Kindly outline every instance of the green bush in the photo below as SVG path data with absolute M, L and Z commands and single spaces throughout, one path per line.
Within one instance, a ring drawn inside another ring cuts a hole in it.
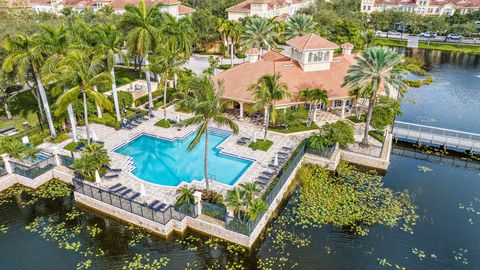
M 378 141 L 382 143 L 384 143 L 385 137 L 384 139 L 383 132 L 380 130 L 370 130 L 368 133 L 369 135 Z
M 424 85 L 428 85 L 432 83 L 433 82 L 433 78 L 430 76 L 426 78 L 422 81 L 423 86 Z
M 155 103 L 154 104 L 154 109 L 157 109 L 163 107 L 163 101 L 161 100 Z
M 81 139 L 80 138 L 80 142 L 73 142 L 70 143 L 65 146 L 64 145 L 64 149 L 72 152 L 76 152 L 76 148 L 80 143 L 81 142 L 82 142 L 86 145 L 87 144 L 87 140 L 85 139 Z
M 349 116 L 346 118 L 353 122 L 356 123 L 362 123 L 366 121 L 366 116 L 367 115 L 364 114 L 360 115 L 360 119 L 359 117 L 358 119 L 356 115 Z
M 422 82 L 419 80 L 404 80 L 405 84 L 406 84 L 410 87 L 414 87 L 417 88 L 421 86 L 422 86 Z
M 226 70 L 232 67 L 230 64 L 221 64 L 223 65 L 219 65 L 218 68 L 219 69 Z
M 30 145 L 31 144 L 35 146 L 39 145 L 43 143 L 45 139 L 49 137 L 49 132 L 50 131 L 46 130 L 42 133 L 43 132 L 33 134 L 29 136 Z
M 248 56 L 244 53 L 240 52 L 236 53 L 235 52 L 236 57 L 242 59 L 244 59 Z
M 62 134 L 58 134 L 56 138 L 52 139 L 53 138 L 47 138 L 48 141 L 55 143 L 60 143 L 70 138 L 70 136 L 69 135 L 65 133 L 60 133 Z
M 133 98 L 131 93 L 124 91 L 119 91 L 117 92 L 118 96 L 118 99 L 120 111 L 122 111 L 126 108 L 130 107 L 131 106 L 133 102 Z M 113 96 L 108 97 L 113 104 Z
M 163 119 L 155 123 L 155 126 L 163 128 L 170 128 L 172 123 L 170 119 L 164 120 Z
M 223 201 L 223 195 L 213 190 L 208 190 L 204 189 L 203 191 L 202 189 L 202 197 L 201 195 L 202 200 L 209 203 L 216 204 L 222 206 L 224 206 Z
M 254 150 L 256 150 L 267 151 L 273 144 L 273 142 L 269 140 L 258 139 L 254 142 L 251 142 L 248 146 Z
M 104 113 L 103 116 L 103 118 L 91 117 L 91 122 L 102 124 L 114 128 L 118 130 L 121 126 L 121 122 L 119 122 L 117 121 L 115 116 L 110 113 Z

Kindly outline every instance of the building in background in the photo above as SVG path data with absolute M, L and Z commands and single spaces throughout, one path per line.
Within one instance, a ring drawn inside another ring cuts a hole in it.
M 369 13 L 379 11 L 392 10 L 416 13 L 422 15 L 452 15 L 457 11 L 461 14 L 465 14 L 480 9 L 480 0 L 362 0 L 361 11 L 365 13 Z
M 242 2 L 227 9 L 228 15 L 228 20 L 237 20 L 246 17 L 255 15 L 266 18 L 271 18 L 278 17 L 284 19 L 294 14 L 299 10 L 306 7 L 315 2 L 314 0 L 247 0 Z

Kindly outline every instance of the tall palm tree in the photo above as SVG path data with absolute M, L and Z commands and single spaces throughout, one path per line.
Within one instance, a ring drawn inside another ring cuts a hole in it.
M 45 89 L 42 81 L 41 70 L 45 60 L 45 56 L 49 55 L 54 50 L 51 45 L 41 42 L 41 40 L 38 36 L 30 37 L 23 35 L 18 35 L 8 38 L 4 41 L 3 46 L 7 53 L 8 54 L 3 64 L 3 68 L 8 72 L 14 71 L 20 76 L 27 77 L 27 73 L 31 71 L 35 78 L 36 85 L 40 95 L 50 131 L 51 137 L 53 138 L 57 137 L 51 114 L 50 108 Z
M 245 205 L 244 199 L 245 195 L 243 190 L 237 187 L 233 189 L 228 191 L 227 190 L 227 195 L 225 199 L 225 203 L 227 207 L 233 211 L 237 216 L 240 220 L 241 216 L 241 211 L 244 209 Z
M 161 33 L 160 28 L 157 27 L 159 18 L 160 18 L 159 5 L 155 4 L 149 7 L 146 6 L 145 0 L 140 0 L 138 6 L 128 5 L 125 7 L 125 11 L 120 24 L 129 29 L 128 34 L 126 38 L 127 46 L 131 53 L 136 56 L 139 62 L 139 66 L 141 66 L 142 58 L 145 62 L 145 69 L 148 93 L 149 107 L 153 108 L 152 93 L 150 77 L 148 57 L 149 52 L 154 50 L 160 39 Z
M 298 36 L 301 36 L 309 34 L 315 32 L 316 24 L 313 20 L 312 16 L 306 14 L 298 13 L 300 14 L 296 14 L 288 19 L 286 23 L 285 38 L 287 39 L 291 39 Z
M 1 68 L 0 69 L 0 102 L 3 103 L 3 107 L 8 120 L 9 119 L 10 120 L 13 118 L 9 107 L 10 99 L 14 97 L 19 91 L 22 87 L 20 85 L 16 85 L 14 76 L 13 72 L 8 73 L 6 72 Z
M 98 51 L 106 56 L 106 67 L 110 70 L 110 74 L 112 78 L 112 83 L 111 87 L 117 121 L 121 121 L 120 106 L 119 108 L 118 96 L 116 88 L 115 66 L 116 60 L 116 56 L 120 56 L 121 58 L 125 59 L 125 55 L 122 50 L 123 41 L 123 37 L 122 35 L 113 24 L 108 24 L 101 26 L 100 37 L 101 37 L 100 41 L 98 45 Z
M 161 46 L 163 47 L 158 47 L 151 59 L 152 59 L 151 67 L 153 72 L 156 73 L 162 74 L 162 78 L 164 82 L 164 92 L 163 96 L 164 100 L 163 105 L 164 117 L 165 121 L 167 117 L 166 111 L 167 101 L 167 84 L 169 77 L 175 74 L 178 74 L 182 65 L 186 63 L 187 59 L 181 51 L 177 49 L 170 48 L 166 46 Z
M 69 47 L 71 44 L 68 30 L 63 24 L 55 28 L 51 26 L 47 25 L 42 25 L 42 31 L 41 38 L 43 42 L 52 46 L 53 50 L 49 57 L 46 60 L 42 70 L 44 74 L 49 74 L 55 71 L 57 65 L 65 56 Z M 72 132 L 72 138 L 74 142 L 77 142 L 78 140 L 75 117 L 73 109 L 72 104 L 69 104 L 67 108 L 68 116 Z M 54 97 L 62 92 L 68 88 L 65 85 L 64 88 L 54 87 L 51 92 Z
M 238 127 L 236 123 L 224 115 L 225 106 L 220 103 L 223 92 L 223 85 L 220 83 L 216 89 L 213 81 L 206 75 L 195 78 L 192 84 L 192 88 L 193 94 L 191 98 L 187 98 L 181 101 L 182 105 L 192 110 L 194 117 L 184 120 L 184 125 L 199 125 L 199 127 L 195 137 L 188 147 L 189 151 L 193 150 L 200 142 L 203 136 L 205 136 L 204 167 L 204 175 L 207 191 L 209 188 L 208 161 L 209 139 L 209 125 L 213 123 L 220 126 L 227 126 L 232 130 L 234 134 L 238 134 Z
M 268 210 L 268 206 L 265 201 L 264 201 L 260 198 L 256 198 L 250 203 L 249 204 L 247 209 L 246 210 L 246 214 L 247 214 L 250 221 L 255 221 L 260 215 Z
M 112 108 L 111 102 L 102 94 L 94 90 L 96 86 L 108 87 L 111 83 L 112 78 L 108 72 L 104 71 L 104 60 L 102 56 L 89 53 L 84 50 L 71 50 L 60 63 L 56 74 L 49 75 L 49 79 L 56 80 L 72 86 L 59 97 L 56 103 L 57 107 L 57 113 L 61 113 L 69 104 L 80 97 L 83 99 L 84 119 L 86 128 L 87 138 L 90 141 L 90 136 L 88 119 L 87 98 L 99 106 L 108 110 Z
M 192 54 L 193 43 L 195 40 L 196 34 L 192 26 L 192 22 L 190 16 L 183 17 L 178 19 L 171 15 L 167 13 L 162 13 L 162 26 L 161 30 L 162 34 L 162 38 L 169 47 L 177 51 L 177 49 L 188 57 Z
M 267 49 L 270 50 L 271 46 L 275 46 L 275 40 L 276 34 L 274 30 L 275 27 L 268 19 L 254 16 L 254 17 L 249 18 L 246 22 L 244 31 L 241 37 L 242 42 L 248 47 L 253 48 Z
M 300 98 L 305 100 L 305 104 L 310 101 L 309 114 L 309 124 L 312 122 L 316 121 L 316 117 L 318 105 L 322 103 L 326 103 L 328 99 L 328 97 L 327 93 L 324 89 L 318 88 L 310 89 L 308 88 L 301 91 L 299 97 Z
M 363 146 L 368 146 L 368 134 L 372 113 L 376 103 L 378 93 L 381 89 L 388 94 L 390 89 L 395 89 L 398 91 L 407 88 L 403 80 L 408 74 L 406 71 L 394 68 L 404 63 L 404 58 L 393 49 L 385 47 L 377 46 L 363 50 L 359 56 L 355 57 L 357 63 L 349 68 L 348 73 L 344 79 L 343 87 L 348 87 L 360 97 L 365 98 L 369 100 L 367 117 L 365 126 L 364 137 L 361 144 Z
M 253 91 L 252 95 L 256 103 L 252 106 L 252 110 L 256 111 L 261 109 L 265 109 L 264 122 L 264 140 L 266 139 L 267 135 L 268 128 L 270 120 L 275 123 L 277 115 L 277 111 L 275 108 L 275 104 L 276 102 L 288 97 L 291 97 L 291 93 L 288 91 L 288 87 L 286 83 L 280 81 L 281 76 L 278 72 L 274 74 L 266 74 L 258 79 L 257 83 L 253 84 L 249 86 L 248 90 Z
M 226 24 L 225 31 L 225 35 L 228 40 L 230 44 L 230 52 L 229 52 L 231 60 L 231 65 L 233 68 L 234 49 L 235 45 L 239 43 L 239 40 L 241 35 L 243 31 L 243 25 L 238 21 L 229 20 Z

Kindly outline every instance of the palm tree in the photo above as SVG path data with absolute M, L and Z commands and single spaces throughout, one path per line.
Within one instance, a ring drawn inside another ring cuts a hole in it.
M 234 49 L 235 45 L 239 43 L 239 40 L 241 35 L 243 31 L 243 26 L 240 22 L 231 20 L 229 20 L 226 25 L 225 32 L 226 38 L 229 40 L 230 44 L 230 51 L 231 65 L 233 68 Z
M 88 120 L 87 98 L 102 108 L 109 110 L 112 108 L 111 102 L 102 94 L 94 90 L 96 85 L 106 87 L 110 85 L 112 79 L 109 73 L 103 70 L 104 66 L 104 60 L 102 56 L 96 55 L 87 52 L 83 50 L 71 50 L 60 63 L 56 73 L 49 76 L 51 80 L 57 80 L 63 83 L 70 85 L 71 87 L 59 97 L 56 103 L 57 107 L 57 113 L 61 113 L 67 106 L 81 95 L 83 100 L 84 112 L 84 119 L 86 128 L 87 138 L 90 141 L 90 136 Z
M 379 90 L 383 90 L 388 94 L 391 89 L 401 90 L 407 88 L 403 80 L 408 74 L 406 71 L 394 68 L 404 63 L 404 58 L 393 49 L 377 46 L 363 50 L 359 56 L 355 57 L 357 63 L 349 68 L 348 73 L 345 77 L 342 87 L 348 87 L 360 97 L 368 99 L 369 101 L 367 117 L 365 126 L 364 137 L 361 144 L 363 146 L 368 146 L 368 133 L 372 114 L 377 98 Z
M 176 193 L 178 194 L 176 205 L 191 204 L 193 204 L 195 201 L 194 194 L 195 190 L 192 188 L 187 186 L 183 186 L 178 189 L 177 189 Z
M 93 180 L 95 176 L 95 172 L 99 170 L 102 167 L 106 165 L 110 165 L 110 159 L 107 150 L 101 144 L 95 143 L 87 143 L 87 144 L 82 151 L 82 155 L 81 158 L 75 160 L 73 165 L 74 169 L 87 179 Z
M 285 38 L 287 39 L 291 39 L 298 36 L 301 36 L 309 34 L 315 32 L 316 24 L 313 20 L 312 16 L 305 14 L 300 13 L 291 17 L 287 20 L 286 25 Z
M 249 204 L 247 209 L 246 210 L 246 214 L 247 214 L 250 221 L 254 221 L 258 218 L 257 217 L 268 210 L 268 206 L 265 201 L 264 201 L 260 198 L 256 198 L 250 203 Z
M 8 154 L 9 156 L 18 160 L 22 160 L 22 154 L 25 150 L 26 149 L 24 144 L 20 141 L 16 139 L 13 139 L 9 137 L 3 137 L 0 142 L 1 151 Z
M 246 182 L 248 183 L 244 183 L 240 184 L 240 188 L 244 191 L 245 197 L 245 199 L 249 205 L 250 204 L 253 203 L 255 199 L 259 197 L 260 193 L 259 185 L 253 182 Z
M 275 45 L 275 40 L 276 34 L 274 30 L 275 26 L 271 23 L 265 18 L 258 17 L 254 16 L 247 20 L 243 34 L 241 36 L 242 41 L 247 47 L 254 48 L 266 49 L 270 50 L 271 46 Z
M 256 84 L 253 84 L 249 86 L 248 90 L 253 91 L 252 95 L 256 103 L 252 106 L 252 110 L 255 111 L 262 109 L 265 109 L 264 122 L 265 129 L 264 136 L 264 140 L 266 140 L 268 128 L 270 120 L 275 123 L 277 115 L 277 110 L 276 112 L 275 105 L 276 101 L 282 100 L 287 97 L 291 97 L 287 84 L 283 82 L 280 82 L 280 76 L 279 72 L 274 74 L 266 74 L 259 78 Z
M 8 72 L 15 71 L 16 75 L 22 77 L 27 77 L 27 73 L 31 71 L 35 78 L 36 85 L 40 95 L 50 131 L 51 137 L 54 138 L 57 136 L 50 111 L 50 108 L 44 86 L 42 82 L 41 70 L 45 60 L 45 56 L 49 54 L 53 51 L 53 47 L 51 45 L 41 42 L 41 39 L 37 35 L 32 38 L 24 35 L 17 35 L 10 38 L 8 38 L 4 41 L 3 46 L 7 53 L 8 54 L 3 64 L 3 68 Z
M 117 121 L 120 121 L 121 119 L 120 109 L 118 101 L 118 96 L 116 88 L 115 66 L 116 60 L 116 56 L 120 56 L 121 58 L 125 59 L 125 55 L 122 50 L 123 38 L 120 32 L 116 29 L 115 25 L 111 24 L 107 24 L 101 27 L 100 32 L 101 38 L 98 47 L 99 52 L 106 56 L 106 67 L 110 70 L 110 74 L 112 78 L 112 83 L 111 87 Z
M 46 25 L 42 25 L 42 33 L 41 37 L 43 42 L 52 46 L 53 50 L 49 57 L 45 62 L 43 69 L 43 73 L 47 75 L 55 71 L 55 69 L 58 64 L 65 56 L 70 45 L 68 30 L 63 24 L 56 28 Z M 75 118 L 72 105 L 70 103 L 67 108 L 68 115 L 71 128 L 72 132 L 72 138 L 74 142 L 78 141 Z M 56 97 L 55 96 L 64 91 L 68 87 L 64 86 L 59 88 L 55 87 L 51 90 L 52 96 Z
M 178 50 L 184 54 L 185 54 L 187 58 L 191 55 L 192 51 L 193 42 L 195 41 L 196 34 L 192 26 L 192 22 L 190 16 L 183 17 L 178 19 L 171 15 L 167 13 L 162 13 L 162 37 L 167 45 L 174 50 Z
M 237 187 L 233 189 L 228 191 L 227 190 L 227 195 L 225 199 L 225 205 L 235 213 L 240 220 L 241 218 L 241 211 L 244 209 L 245 205 L 244 199 L 245 195 L 243 190 Z
M 181 67 L 187 60 L 179 49 L 168 48 L 167 46 L 162 46 L 157 49 L 152 57 L 152 62 L 151 67 L 153 72 L 162 74 L 162 78 L 164 81 L 164 92 L 163 96 L 164 100 L 163 105 L 164 117 L 165 121 L 167 117 L 166 109 L 167 103 L 167 84 L 169 77 L 180 72 Z
M 4 110 L 8 120 L 10 120 L 13 118 L 10 110 L 9 105 L 10 99 L 14 97 L 19 91 L 22 87 L 22 86 L 16 84 L 13 72 L 9 73 L 5 72 L 1 67 L 0 70 L 0 102 L 3 103 Z
M 40 151 L 41 150 L 35 147 L 31 146 L 29 147 L 27 147 L 24 152 L 24 159 L 28 159 L 32 162 L 35 162 L 36 158 L 37 158 Z
M 216 89 L 213 81 L 205 75 L 200 77 L 196 77 L 192 83 L 192 89 L 193 93 L 192 97 L 184 99 L 179 103 L 192 110 L 194 117 L 182 121 L 186 125 L 199 125 L 199 127 L 195 137 L 188 147 L 189 151 L 193 150 L 200 142 L 203 136 L 205 135 L 204 168 L 204 174 L 207 191 L 209 188 L 208 161 L 209 139 L 209 126 L 212 122 L 220 126 L 227 126 L 232 130 L 234 134 L 238 134 L 238 127 L 236 123 L 224 115 L 225 106 L 220 103 L 221 98 L 223 94 L 223 85 L 220 83 Z
M 310 102 L 311 102 L 309 109 L 309 125 L 316 120 L 317 109 L 319 104 L 327 102 L 328 98 L 327 92 L 323 89 L 319 88 L 309 89 L 308 88 L 301 91 L 299 97 L 305 100 L 305 103 Z
M 125 8 L 125 12 L 120 23 L 129 29 L 129 31 L 126 39 L 128 48 L 132 54 L 136 56 L 139 63 L 139 67 L 141 67 L 142 58 L 144 59 L 149 103 L 149 107 L 153 108 L 152 93 L 148 57 L 149 52 L 155 50 L 156 45 L 159 41 L 161 33 L 160 29 L 157 27 L 159 17 L 160 19 L 159 5 L 155 4 L 149 7 L 146 6 L 145 0 L 140 0 L 138 6 L 128 5 Z M 141 68 L 139 68 L 140 76 L 141 74 Z

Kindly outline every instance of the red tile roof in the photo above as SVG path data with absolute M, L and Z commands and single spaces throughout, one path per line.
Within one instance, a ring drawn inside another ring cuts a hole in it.
M 326 90 L 330 99 L 346 98 L 350 96 L 347 88 L 341 86 L 350 66 L 356 63 L 353 55 L 343 55 L 334 57 L 329 70 L 305 72 L 297 62 L 285 56 L 281 57 L 279 53 L 273 52 L 268 52 L 260 60 L 254 63 L 247 62 L 227 70 L 215 76 L 214 79 L 216 82 L 223 81 L 224 89 L 223 98 L 252 103 L 255 102 L 251 96 L 251 92 L 247 90 L 251 84 L 255 84 L 262 75 L 267 74 L 280 73 L 281 77 L 280 81 L 285 82 L 287 85 L 292 97 L 281 101 L 277 102 L 278 105 L 284 105 L 298 103 L 298 96 L 300 92 L 306 88 L 322 87 Z
M 289 45 L 296 48 L 306 50 L 310 49 L 331 48 L 336 49 L 340 47 L 336 44 L 326 39 L 315 34 L 308 34 L 310 35 L 301 36 L 288 40 L 287 43 Z
M 194 13 L 195 11 L 196 10 L 192 8 L 187 6 L 183 5 L 180 4 L 178 7 L 178 13 L 181 15 Z

